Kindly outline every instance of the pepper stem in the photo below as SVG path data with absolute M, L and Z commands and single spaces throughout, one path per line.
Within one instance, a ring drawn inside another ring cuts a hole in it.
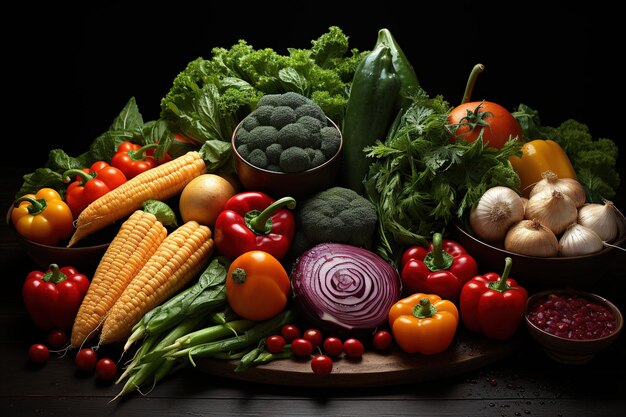
M 232 277 L 234 281 L 238 284 L 243 284 L 246 280 L 247 276 L 246 275 L 246 271 L 242 268 L 235 268 L 232 272 Z
M 47 205 L 47 201 L 44 199 L 38 199 L 31 197 L 27 196 L 23 196 L 15 200 L 14 207 L 19 207 L 20 203 L 26 201 L 30 203 L 28 210 L 29 214 L 33 215 L 37 215 L 41 213 L 46 209 Z
M 434 233 L 432 240 L 433 250 L 426 255 L 423 261 L 430 271 L 435 271 L 447 269 L 452 265 L 453 261 L 453 257 L 442 249 L 442 233 Z
M 47 271 L 41 279 L 46 282 L 51 282 L 57 284 L 67 279 L 67 277 L 64 273 L 60 271 L 58 264 L 51 264 L 48 273 Z
M 296 202 L 294 198 L 290 197 L 284 197 L 267 206 L 261 213 L 255 210 L 246 214 L 246 225 L 257 234 L 267 234 L 271 232 L 272 228 L 271 218 L 277 211 L 285 206 L 291 209 L 295 208 Z
M 143 160 L 145 159 L 144 154 L 147 150 L 154 148 L 155 148 L 159 145 L 156 143 L 150 143 L 144 145 L 138 149 L 136 150 L 129 150 L 128 153 L 129 157 L 133 160 Z
M 474 66 L 472 70 L 468 79 L 462 100 L 461 105 L 469 101 L 471 97 L 478 75 L 484 71 L 484 65 L 479 63 Z
M 428 318 L 432 316 L 437 313 L 436 307 L 431 303 L 429 298 L 425 297 L 420 299 L 420 303 L 416 304 L 413 310 L 413 315 L 417 318 Z
M 63 174 L 63 181 L 67 183 L 71 181 L 71 176 L 80 176 L 81 185 L 83 185 L 87 182 L 95 178 L 96 178 L 97 174 L 95 172 L 91 173 L 86 173 L 85 171 L 78 169 L 68 169 Z
M 501 276 L 498 281 L 490 282 L 487 286 L 492 290 L 500 292 L 504 292 L 512 288 L 506 282 L 510 273 L 512 266 L 512 258 L 506 256 L 505 261 L 505 267 L 503 272 Z

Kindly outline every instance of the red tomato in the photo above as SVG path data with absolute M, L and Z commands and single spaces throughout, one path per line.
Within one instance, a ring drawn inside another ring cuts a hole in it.
M 29 349 L 28 354 L 29 358 L 32 362 L 41 364 L 46 362 L 49 358 L 49 350 L 45 345 L 41 344 L 33 344 Z
M 93 371 L 95 368 L 98 360 L 97 353 L 93 349 L 89 348 L 84 348 L 78 352 L 75 358 L 75 365 L 79 370 L 84 371 Z
M 308 357 L 312 354 L 313 350 L 313 346 L 312 346 L 311 342 L 303 338 L 296 338 L 291 344 L 291 349 L 295 356 L 300 357 Z
M 301 336 L 305 339 L 310 341 L 313 346 L 314 347 L 319 346 L 321 343 L 323 338 L 322 334 L 319 330 L 315 329 L 309 329 Z
M 449 124 L 459 126 L 451 138 L 451 142 L 455 142 L 457 138 L 463 139 L 470 143 L 475 141 L 483 130 L 483 142 L 491 147 L 497 148 L 501 148 L 510 137 L 522 139 L 522 131 L 520 125 L 510 112 L 500 105 L 496 103 L 485 101 L 480 102 L 468 102 L 455 107 L 450 113 L 448 119 Z
M 117 367 L 115 362 L 108 358 L 103 358 L 98 361 L 96 365 L 96 373 L 98 378 L 102 380 L 111 380 L 116 377 L 117 371 Z
M 323 348 L 326 353 L 331 356 L 336 356 L 340 355 L 343 351 L 343 343 L 339 338 L 335 337 L 329 337 L 324 340 L 323 344 Z
M 301 337 L 301 332 L 298 327 L 292 324 L 286 324 L 282 326 L 281 330 L 281 334 L 288 343 L 290 343 L 294 340 L 300 337 Z
M 364 347 L 362 343 L 358 340 L 353 338 L 351 338 L 344 341 L 343 346 L 343 350 L 346 355 L 351 358 L 361 358 L 364 352 Z
M 47 342 L 50 347 L 54 349 L 60 349 L 64 347 L 68 340 L 67 334 L 62 330 L 56 330 L 50 331 L 47 338 Z
M 390 348 L 392 344 L 392 336 L 389 332 L 385 330 L 381 330 L 376 333 L 373 337 L 372 342 L 373 345 L 376 350 L 382 351 L 386 350 Z
M 279 335 L 273 335 L 266 338 L 265 343 L 265 348 L 268 352 L 273 353 L 278 353 L 282 351 L 286 343 L 285 339 Z
M 333 364 L 332 359 L 325 355 L 319 355 L 315 356 L 311 361 L 311 367 L 313 372 L 317 375 L 322 375 L 320 376 L 328 375 L 332 372 Z

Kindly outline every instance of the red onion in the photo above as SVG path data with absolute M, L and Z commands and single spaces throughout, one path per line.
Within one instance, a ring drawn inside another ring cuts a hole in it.
M 397 270 L 373 252 L 356 246 L 334 243 L 323 243 L 315 246 L 300 256 L 294 265 L 291 276 L 291 282 L 295 304 L 302 314 L 314 325 L 333 334 L 344 335 L 372 334 L 377 328 L 386 324 L 389 309 L 399 299 L 401 292 L 401 281 Z

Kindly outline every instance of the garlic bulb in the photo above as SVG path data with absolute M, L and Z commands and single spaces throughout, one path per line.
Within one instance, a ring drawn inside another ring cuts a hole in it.
M 618 235 L 619 226 L 618 217 L 620 214 L 617 209 L 611 201 L 604 200 L 604 204 L 598 204 L 594 203 L 585 205 L 579 209 L 578 216 L 578 223 L 591 229 L 599 236 L 602 241 L 609 242 L 613 241 Z
M 522 220 L 524 215 L 524 210 L 521 198 L 517 193 L 508 187 L 500 186 L 496 186 L 487 190 L 481 197 L 477 204 L 470 213 L 470 224 L 476 236 L 484 240 L 493 242 L 502 240 L 510 226 L 516 222 Z
M 583 187 L 576 179 L 568 178 L 559 178 L 553 171 L 546 171 L 542 173 L 542 180 L 536 183 L 529 194 L 529 198 L 531 198 L 536 194 L 548 191 L 548 192 L 559 191 L 566 195 L 573 200 L 576 208 L 583 206 L 586 200 L 586 195 Z
M 535 219 L 548 228 L 556 235 L 560 235 L 569 225 L 575 222 L 578 216 L 578 212 L 574 203 L 567 195 L 557 190 L 553 190 L 533 195 L 529 200 L 526 207 L 525 216 L 526 219 Z
M 506 250 L 511 252 L 529 256 L 546 257 L 552 257 L 557 256 L 559 247 L 557 239 L 553 232 L 548 228 L 539 223 L 537 220 L 522 220 L 511 227 L 505 236 L 504 246 Z
M 592 229 L 576 223 L 569 226 L 565 231 L 559 240 L 559 252 L 561 256 L 577 256 L 590 254 L 600 251 L 604 246 L 600 237 Z

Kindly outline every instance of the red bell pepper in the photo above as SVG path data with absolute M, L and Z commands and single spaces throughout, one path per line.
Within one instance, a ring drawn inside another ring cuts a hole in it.
M 48 272 L 33 271 L 28 274 L 22 288 L 22 297 L 31 318 L 38 327 L 46 331 L 55 329 L 70 330 L 83 299 L 90 285 L 89 279 L 74 268 L 69 266 L 60 268 L 55 264 L 51 264 Z
M 246 252 L 254 250 L 264 251 L 279 259 L 285 256 L 291 244 L 295 231 L 295 220 L 292 212 L 282 207 L 294 208 L 296 203 L 292 197 L 286 197 L 276 200 L 263 192 L 242 192 L 231 197 L 226 203 L 223 211 L 221 211 L 216 220 L 214 230 L 214 242 L 220 253 L 227 258 L 234 259 Z
M 492 272 L 474 278 L 466 283 L 462 289 L 460 301 L 460 310 L 463 323 L 470 331 L 484 333 L 488 338 L 504 340 L 512 336 L 518 327 L 525 310 L 528 295 L 526 290 L 518 285 L 514 279 L 508 278 L 512 265 L 512 259 L 508 257 L 505 260 L 505 267 L 502 276 Z
M 478 270 L 477 264 L 473 257 L 469 255 L 463 247 L 454 241 L 442 239 L 441 233 L 435 233 L 431 244 L 426 248 L 419 246 L 413 246 L 407 249 L 403 254 L 401 262 L 402 268 L 401 278 L 405 292 L 412 294 L 417 292 L 436 294 L 445 299 L 457 301 L 464 284 L 477 274 Z
M 157 160 L 152 156 L 155 149 L 158 145 L 157 143 L 152 143 L 141 146 L 141 145 L 126 141 L 121 143 L 118 147 L 116 152 L 111 160 L 111 165 L 121 170 L 125 175 L 129 179 L 158 165 L 172 159 L 166 153 L 161 160 Z
M 71 210 L 74 217 L 75 218 L 92 202 L 126 182 L 126 177 L 122 171 L 114 167 L 103 161 L 97 161 L 91 165 L 89 169 L 86 168 L 82 170 L 74 169 L 68 170 L 64 172 L 65 181 L 69 182 L 71 176 L 76 175 L 76 180 L 69 185 L 66 192 L 65 200 Z

